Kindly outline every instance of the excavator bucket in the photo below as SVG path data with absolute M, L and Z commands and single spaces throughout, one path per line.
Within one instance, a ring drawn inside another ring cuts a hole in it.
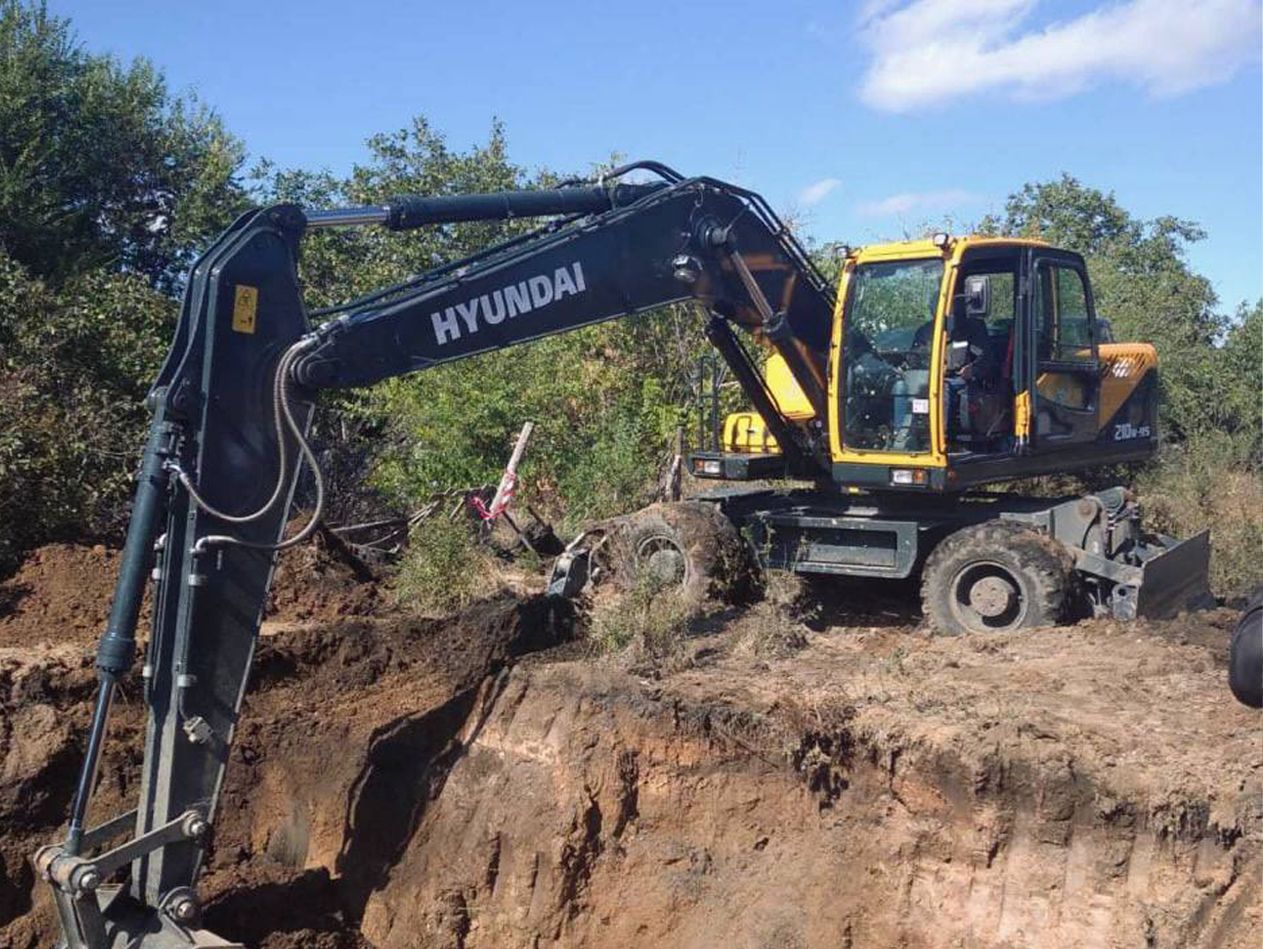
M 1136 615 L 1154 618 L 1170 616 L 1182 610 L 1204 607 L 1214 604 L 1209 585 L 1210 531 L 1206 530 L 1184 541 L 1162 536 L 1162 549 L 1144 562 L 1141 568 L 1141 580 L 1137 594 Z

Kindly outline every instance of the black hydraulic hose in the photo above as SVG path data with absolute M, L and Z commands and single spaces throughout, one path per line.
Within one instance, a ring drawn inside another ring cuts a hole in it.
M 285 386 L 290 365 L 301 349 L 292 347 L 281 355 L 274 377 L 273 393 L 274 429 L 278 445 L 278 474 L 272 495 L 259 508 L 252 512 L 238 515 L 230 514 L 217 509 L 204 499 L 185 471 L 177 463 L 171 463 L 167 466 L 176 474 L 180 482 L 198 507 L 215 517 L 226 522 L 240 524 L 253 522 L 271 510 L 284 491 L 288 462 L 285 436 L 284 405 L 286 398 Z

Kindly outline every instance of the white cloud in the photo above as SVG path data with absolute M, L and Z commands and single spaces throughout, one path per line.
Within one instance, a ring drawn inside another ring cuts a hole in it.
M 945 211 L 977 201 L 978 197 L 971 192 L 961 189 L 949 189 L 940 191 L 922 192 L 905 192 L 891 195 L 881 199 L 862 203 L 857 210 L 860 215 L 868 217 L 888 217 L 905 215 L 914 212 L 928 213 Z
M 800 191 L 798 195 L 798 203 L 806 207 L 811 207 L 821 202 L 841 184 L 840 178 L 825 178 L 811 184 Z
M 1258 59 L 1263 8 L 1261 0 L 1123 0 L 1037 29 L 1027 22 L 1041 0 L 869 0 L 859 33 L 874 57 L 861 83 L 860 97 L 871 106 L 888 111 L 908 111 L 989 89 L 1007 91 L 1016 98 L 1049 99 L 1065 97 L 1109 78 L 1134 83 L 1155 96 L 1170 96 L 1225 80 L 1244 63 Z

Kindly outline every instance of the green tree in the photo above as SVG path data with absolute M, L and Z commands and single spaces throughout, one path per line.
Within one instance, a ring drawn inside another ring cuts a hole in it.
M 161 75 L 143 60 L 127 66 L 82 48 L 67 21 L 50 15 L 43 4 L 0 0 L 0 392 L 0 571 L 11 565 L 24 548 L 51 540 L 115 535 L 123 520 L 147 416 L 142 400 L 169 344 L 177 304 L 171 296 L 195 250 L 248 203 L 237 175 L 244 152 L 209 109 L 171 96 Z
M 0 572 L 12 565 L 25 549 L 55 539 L 67 540 L 115 536 L 123 524 L 134 466 L 148 420 L 142 399 L 167 347 L 174 321 L 174 302 L 135 275 L 94 272 L 72 279 L 56 293 L 0 251 L 0 419 Z
M 222 227 L 247 201 L 236 176 L 244 157 L 242 146 L 225 131 L 215 114 L 195 101 L 172 97 L 160 72 L 143 59 L 124 66 L 111 57 L 89 53 L 79 43 L 67 21 L 50 15 L 44 5 L 14 0 L 0 0 L 0 248 L 35 276 L 57 282 L 99 267 L 141 274 L 157 285 L 174 285 L 195 246 Z
M 1218 362 L 1218 377 L 1221 382 L 1221 404 L 1219 414 L 1225 421 L 1225 425 L 1244 445 L 1243 457 L 1256 464 L 1263 458 L 1263 355 L 1263 298 L 1250 307 L 1242 303 L 1226 336 Z

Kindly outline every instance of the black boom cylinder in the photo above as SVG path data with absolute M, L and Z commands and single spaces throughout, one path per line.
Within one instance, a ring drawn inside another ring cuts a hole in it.
M 387 204 L 385 226 L 392 230 L 406 230 L 432 224 L 576 214 L 597 213 L 629 205 L 642 198 L 665 187 L 664 183 L 646 184 L 620 184 L 609 187 L 599 185 L 543 190 L 524 190 L 477 194 L 441 196 L 406 196 L 390 199 Z

